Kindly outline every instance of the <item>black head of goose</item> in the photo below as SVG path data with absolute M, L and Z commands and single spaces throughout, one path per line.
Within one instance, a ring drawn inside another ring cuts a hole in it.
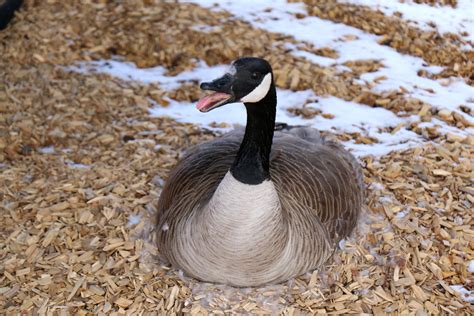
M 203 113 L 228 104 L 243 102 L 247 112 L 247 123 L 245 131 L 236 130 L 216 139 L 191 148 L 172 171 L 162 192 L 158 204 L 158 219 L 157 236 L 159 251 L 171 264 L 184 270 L 187 274 L 204 281 L 230 284 L 236 286 L 253 286 L 280 282 L 317 268 L 328 259 L 337 243 L 352 232 L 363 202 L 363 180 L 361 170 L 355 158 L 338 144 L 320 136 L 317 130 L 307 127 L 287 127 L 283 130 L 274 132 L 277 101 L 271 66 L 262 58 L 242 58 L 233 62 L 228 72 L 221 78 L 201 84 L 201 89 L 214 91 L 199 101 L 196 107 Z
M 240 182 L 248 184 L 258 184 L 269 178 L 269 159 L 274 131 L 276 110 L 276 91 L 273 81 L 272 69 L 268 62 L 262 59 L 254 58 L 241 58 L 233 63 L 228 74 L 211 82 L 201 83 L 201 89 L 214 91 L 216 92 L 200 100 L 196 107 L 202 112 L 207 112 L 211 110 L 230 103 L 240 102 L 244 103 L 247 111 L 247 119 L 246 132 L 237 155 L 230 169 L 231 174 Z

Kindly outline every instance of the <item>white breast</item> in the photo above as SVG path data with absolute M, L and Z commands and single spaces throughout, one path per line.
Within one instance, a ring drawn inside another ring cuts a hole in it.
M 311 236 L 299 236 L 299 230 L 294 230 L 284 218 L 278 194 L 272 181 L 265 181 L 257 185 L 250 185 L 238 182 L 229 171 L 220 183 L 208 204 L 194 212 L 195 216 L 189 218 L 185 221 L 179 223 L 176 245 L 175 257 L 183 269 L 196 278 L 200 278 L 210 281 L 235 285 L 255 285 L 284 280 L 295 275 L 295 271 L 306 271 L 309 260 L 302 257 L 301 248 L 315 248 L 306 243 L 315 243 Z M 318 263 L 318 259 L 314 258 L 314 262 Z
M 219 185 L 209 203 L 200 210 L 197 216 L 189 222 L 183 224 L 180 230 L 183 239 L 179 240 L 181 262 L 190 263 L 185 269 L 194 276 L 205 275 L 208 280 L 233 284 L 252 284 L 256 275 L 266 277 L 271 266 L 280 259 L 287 245 L 288 237 L 282 221 L 280 202 L 274 184 L 269 180 L 257 185 L 250 185 L 239 182 L 228 172 Z
M 271 223 L 280 214 L 280 204 L 276 190 L 273 183 L 269 180 L 257 185 L 253 185 L 245 184 L 236 180 L 230 172 L 227 172 L 210 201 L 208 205 L 208 211 L 212 222 L 226 230 L 226 236 L 232 236 L 236 243 L 240 242 L 244 243 L 247 240 L 255 239 L 256 232 L 262 231 L 262 227 L 270 227 Z

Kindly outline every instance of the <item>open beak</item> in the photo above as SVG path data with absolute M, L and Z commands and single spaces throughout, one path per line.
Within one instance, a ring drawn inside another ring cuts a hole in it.
M 207 112 L 214 109 L 226 104 L 234 102 L 235 98 L 232 91 L 232 86 L 234 79 L 231 74 L 226 74 L 222 77 L 214 80 L 210 82 L 205 82 L 201 83 L 200 88 L 204 90 L 214 91 L 214 93 L 206 96 L 199 100 L 196 106 L 197 109 L 202 112 Z

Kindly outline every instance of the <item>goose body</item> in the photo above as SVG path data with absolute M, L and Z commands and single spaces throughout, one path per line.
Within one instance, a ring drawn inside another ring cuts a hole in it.
M 157 239 L 160 253 L 174 265 L 197 279 L 237 286 L 253 286 L 281 282 L 319 267 L 328 259 L 340 239 L 350 234 L 356 223 L 363 201 L 363 183 L 361 170 L 355 158 L 338 144 L 320 136 L 317 130 L 307 127 L 290 127 L 274 132 L 276 104 L 276 94 L 272 77 L 268 88 L 260 86 L 268 84 L 267 73 L 272 76 L 270 67 L 265 60 L 254 58 L 243 58 L 233 63 L 234 71 L 226 80 L 231 80 L 231 90 L 222 85 L 222 78 L 200 86 L 205 89 L 217 91 L 214 95 L 206 97 L 198 104 L 198 108 L 205 111 L 231 102 L 251 100 L 245 104 L 248 116 L 246 130 L 237 130 L 191 149 L 172 171 L 158 202 L 158 216 Z M 245 79 L 245 72 L 258 72 L 261 78 L 253 85 L 239 91 L 238 80 Z M 223 93 L 231 97 L 222 104 Z

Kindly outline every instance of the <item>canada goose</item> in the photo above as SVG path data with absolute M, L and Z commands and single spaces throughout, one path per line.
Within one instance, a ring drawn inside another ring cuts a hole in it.
M 14 12 L 20 8 L 23 3 L 23 0 L 0 0 L 0 30 L 5 29 L 8 24 L 10 21 L 14 16 Z
M 338 242 L 352 231 L 356 223 L 363 201 L 363 175 L 355 158 L 338 144 L 321 137 L 316 129 L 305 127 L 290 127 L 274 132 L 277 99 L 271 65 L 264 58 L 240 58 L 233 62 L 229 71 L 223 77 L 201 84 L 201 89 L 215 91 L 199 101 L 197 107 L 202 113 L 230 103 L 243 102 L 247 112 L 247 123 L 245 131 L 237 130 L 191 149 L 172 171 L 159 199 L 157 235 L 159 252 L 173 265 L 180 268 L 191 276 L 204 281 L 229 284 L 235 286 L 256 286 L 268 283 L 278 283 L 317 268 L 329 258 Z

